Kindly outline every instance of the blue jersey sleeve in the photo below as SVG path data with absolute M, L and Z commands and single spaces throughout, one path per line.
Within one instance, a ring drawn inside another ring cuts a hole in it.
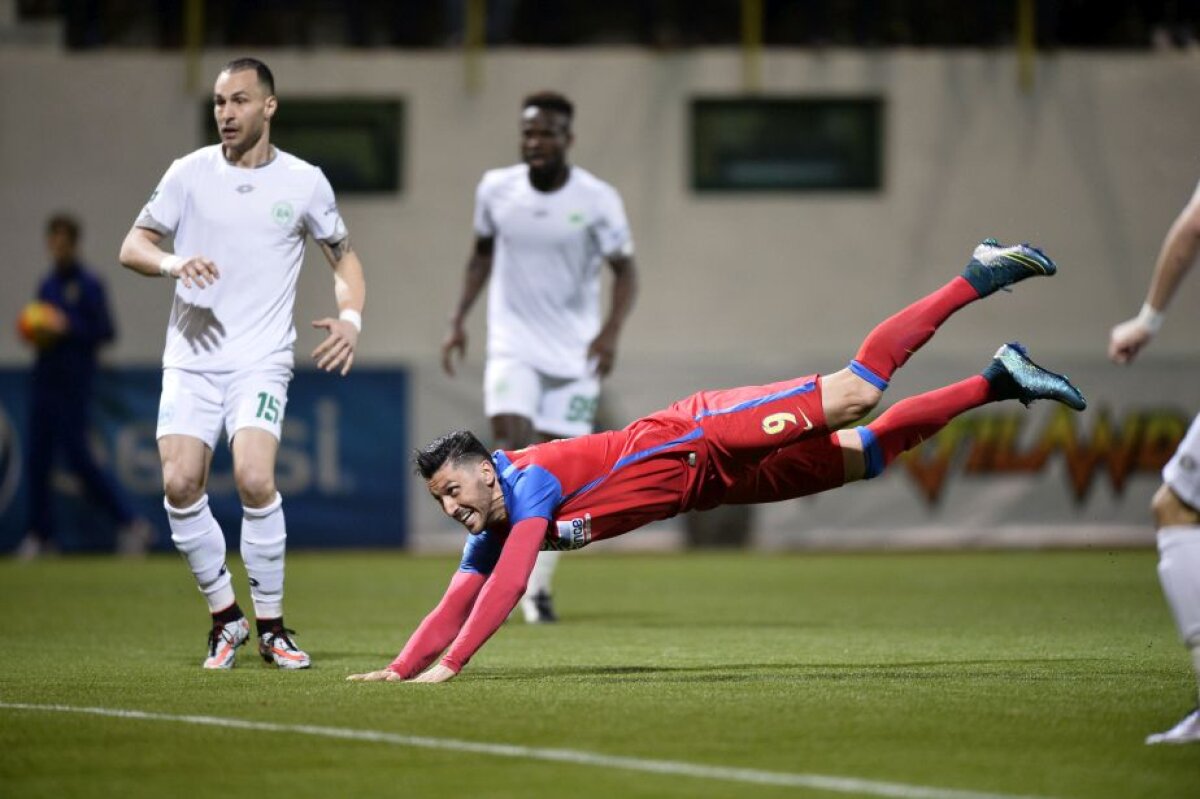
M 546 519 L 548 527 L 562 501 L 563 495 L 561 483 L 550 471 L 539 465 L 532 465 L 521 468 L 514 466 L 502 456 L 498 456 L 497 462 L 500 467 L 501 484 L 508 513 L 509 524 L 514 526 L 521 521 L 533 518 Z M 479 534 L 469 536 L 464 548 L 459 570 L 487 575 L 491 574 L 498 560 L 507 535 L 489 529 Z
M 505 538 L 489 529 L 477 535 L 469 535 L 463 551 L 463 555 L 460 562 L 459 571 L 471 572 L 486 575 L 491 574 L 499 558 L 503 543 Z
M 514 525 L 523 520 L 533 518 L 553 519 L 556 511 L 563 498 L 561 482 L 549 470 L 539 465 L 531 465 L 521 469 L 510 465 L 502 475 L 505 489 L 505 499 L 508 506 L 509 523 Z

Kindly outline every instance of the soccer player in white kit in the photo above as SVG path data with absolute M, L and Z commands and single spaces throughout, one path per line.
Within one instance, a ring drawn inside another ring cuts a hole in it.
M 490 276 L 484 396 L 485 411 L 492 422 L 493 448 L 515 450 L 542 441 L 592 433 L 602 380 L 613 368 L 620 331 L 636 297 L 637 281 L 632 238 L 621 198 L 612 186 L 567 160 L 572 134 L 573 105 L 565 96 L 552 92 L 539 92 L 523 99 L 520 127 L 522 164 L 486 171 L 477 188 L 474 215 L 475 240 L 460 295 L 450 317 L 450 329 L 442 345 L 443 368 L 453 376 L 455 356 L 462 358 L 467 346 L 464 319 Z M 550 588 L 559 552 L 541 552 L 521 605 L 527 622 L 554 622 Z M 609 312 L 602 322 L 600 305 L 602 264 L 607 262 L 614 274 Z
M 308 235 L 318 242 L 332 267 L 339 316 L 313 322 L 328 334 L 312 355 L 320 369 L 347 374 L 353 362 L 365 297 L 364 272 L 338 212 L 331 186 L 320 169 L 270 145 L 270 122 L 278 107 L 271 71 L 260 61 L 247 58 L 232 61 L 219 73 L 214 86 L 214 113 L 222 143 L 197 150 L 173 162 L 124 240 L 119 257 L 123 265 L 143 275 L 168 277 L 176 282 L 163 359 L 164 372 L 157 430 L 167 513 L 174 544 L 188 562 L 213 617 L 204 668 L 227 669 L 234 665 L 236 650 L 249 639 L 250 627 L 237 603 L 226 563 L 225 538 L 208 506 L 206 487 L 213 452 L 223 427 L 232 449 L 236 485 L 243 505 L 241 552 L 249 578 L 261 656 L 282 669 L 306 669 L 311 661 L 282 623 L 286 523 L 273 475 L 293 364 L 295 289 Z M 174 235 L 173 254 L 159 248 L 165 237 Z
M 1151 507 L 1157 530 L 1160 582 L 1181 637 L 1190 652 L 1198 690 L 1200 692 L 1200 415 L 1196 415 L 1174 454 L 1162 471 L 1163 483 L 1153 498 Z M 1166 308 L 1200 252 L 1200 189 L 1198 185 L 1191 199 L 1175 220 L 1163 242 L 1141 311 L 1137 316 L 1114 327 L 1110 335 L 1109 357 L 1117 363 L 1128 364 L 1162 327 Z M 1148 736 L 1146 744 L 1179 744 L 1200 741 L 1200 709 L 1200 705 L 1169 730 Z

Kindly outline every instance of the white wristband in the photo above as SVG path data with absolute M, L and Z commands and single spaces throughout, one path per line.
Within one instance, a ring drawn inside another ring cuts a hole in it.
M 1165 321 L 1165 314 L 1156 310 L 1147 303 L 1144 303 L 1137 317 L 1137 321 L 1151 333 L 1156 334 L 1160 331 Z
M 345 309 L 340 311 L 338 319 L 351 323 L 359 333 L 362 329 L 362 317 L 360 313 L 352 309 Z
M 173 270 L 184 261 L 179 255 L 169 254 L 162 259 L 159 265 L 159 272 L 163 277 L 174 278 L 176 277 Z

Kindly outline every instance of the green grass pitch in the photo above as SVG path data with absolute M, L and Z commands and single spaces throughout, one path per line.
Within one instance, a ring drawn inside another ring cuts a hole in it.
M 883 555 L 567 555 L 558 576 L 559 625 L 532 627 L 510 620 L 455 682 L 438 686 L 346 683 L 345 675 L 384 666 L 441 593 L 455 559 L 377 553 L 289 555 L 287 620 L 315 661 L 311 671 L 287 674 L 267 667 L 248 646 L 231 673 L 201 671 L 208 616 L 181 560 L 165 555 L 138 562 L 85 558 L 0 565 L 0 705 L 0 782 L 1 797 L 472 797 L 727 797 L 938 796 L 939 790 L 1011 797 L 1200 797 L 1200 746 L 1145 747 L 1143 737 L 1173 724 L 1193 703 L 1195 687 L 1157 584 L 1153 552 L 1123 552 Z M 756 784 L 709 773 L 651 773 L 625 767 L 410 746 L 401 741 L 348 740 L 287 730 L 236 729 L 186 723 L 173 717 L 198 715 L 231 720 L 369 731 L 734 769 L 871 781 L 862 785 Z M 173 718 L 139 719 L 13 708 L 13 704 L 136 710 Z M 234 563 L 235 585 L 246 608 L 245 572 Z

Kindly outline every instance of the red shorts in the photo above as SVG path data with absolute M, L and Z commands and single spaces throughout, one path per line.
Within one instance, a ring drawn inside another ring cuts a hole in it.
M 697 393 L 674 404 L 665 413 L 687 417 L 703 429 L 703 438 L 696 443 L 703 449 L 702 473 L 693 491 L 690 506 L 704 508 L 726 503 L 770 502 L 815 493 L 841 485 L 844 479 L 841 449 L 828 429 L 823 409 L 820 375 L 812 375 L 771 384 Z

